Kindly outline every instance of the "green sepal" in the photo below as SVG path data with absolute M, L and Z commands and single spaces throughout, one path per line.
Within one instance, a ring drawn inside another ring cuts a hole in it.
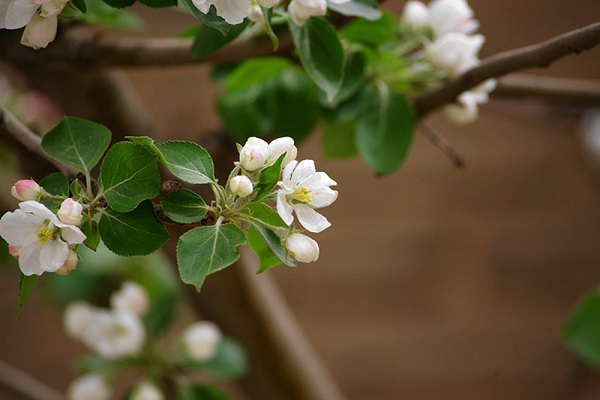
M 255 190 L 256 194 L 253 200 L 258 201 L 269 195 L 281 177 L 282 169 L 281 165 L 287 153 L 284 153 L 277 159 L 275 163 L 262 170 L 260 174 L 258 182 L 256 183 Z

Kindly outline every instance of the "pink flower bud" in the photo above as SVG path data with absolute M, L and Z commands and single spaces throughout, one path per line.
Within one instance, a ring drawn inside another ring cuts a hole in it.
M 249 196 L 253 191 L 253 187 L 252 183 L 248 177 L 242 175 L 233 177 L 230 181 L 230 189 L 232 193 L 242 198 Z
M 38 201 L 43 189 L 33 180 L 28 180 L 19 180 L 11 189 L 11 194 L 17 199 L 21 201 L 35 200 Z
M 68 199 L 64 200 L 57 214 L 62 223 L 78 226 L 82 220 L 82 214 L 83 208 L 81 204 L 71 198 L 66 198 Z
M 69 249 L 69 253 L 65 262 L 63 266 L 56 271 L 57 274 L 64 276 L 68 275 L 71 271 L 75 270 L 79 259 L 78 258 L 78 252 L 72 249 Z
M 19 258 L 19 246 L 9 244 L 8 247 L 8 251 L 11 256 L 15 259 L 18 260 Z

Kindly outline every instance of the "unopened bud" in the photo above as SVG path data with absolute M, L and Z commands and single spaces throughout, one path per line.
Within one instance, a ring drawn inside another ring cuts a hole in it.
M 59 218 L 63 223 L 76 226 L 80 225 L 83 217 L 82 214 L 83 208 L 81 204 L 71 198 L 66 198 L 68 199 L 64 200 L 57 214 Z
M 76 250 L 70 249 L 69 248 L 69 253 L 65 262 L 63 266 L 56 271 L 57 274 L 64 276 L 68 275 L 71 271 L 75 270 L 79 259 L 78 258 L 78 254 Z
M 79 377 L 72 382 L 68 390 L 67 399 L 70 400 L 109 400 L 111 397 L 111 389 L 102 377 L 97 374 L 88 374 Z
M 230 181 L 230 189 L 233 194 L 238 196 L 242 198 L 249 196 L 253 191 L 253 186 L 251 181 L 248 177 L 241 175 L 233 177 Z
M 429 17 L 429 13 L 428 9 L 426 5 L 420 1 L 409 1 L 405 4 L 403 12 L 402 18 L 411 28 L 416 29 L 422 28 L 428 24 Z
M 311 238 L 303 234 L 297 233 L 293 233 L 286 239 L 285 246 L 288 251 L 297 261 L 305 263 L 313 262 L 317 260 L 319 256 L 319 247 L 317 242 Z
M 294 140 L 290 137 L 284 137 L 273 140 L 268 146 L 269 154 L 268 159 L 268 163 L 271 164 L 275 163 L 280 156 L 285 153 L 286 155 L 282 162 L 281 166 L 284 167 L 292 161 L 296 159 L 297 154 L 298 150 L 294 144 Z
M 164 400 L 164 395 L 158 387 L 154 384 L 148 381 L 144 381 L 135 388 L 129 400 Z
M 11 194 L 17 199 L 21 201 L 35 200 L 38 201 L 43 189 L 33 180 L 19 180 L 11 189 Z
M 8 251 L 11 256 L 15 259 L 18 260 L 19 258 L 19 246 L 9 244 L 8 247 Z
M 240 152 L 240 163 L 244 169 L 251 172 L 261 168 L 265 165 L 268 157 L 268 146 L 267 142 L 259 138 L 254 137 L 250 137 Z
M 198 322 L 189 326 L 183 333 L 183 344 L 189 355 L 193 358 L 200 361 L 208 360 L 215 356 L 219 342 L 220 343 L 222 335 L 220 330 L 214 323 L 208 322 Z

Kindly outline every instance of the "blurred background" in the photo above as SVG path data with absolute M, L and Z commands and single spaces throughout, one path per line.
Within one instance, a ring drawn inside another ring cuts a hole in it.
M 600 394 L 600 375 L 571 354 L 560 342 L 557 333 L 581 297 L 600 283 L 600 170 L 594 169 L 582 143 L 582 120 L 585 110 L 549 105 L 539 101 L 501 99 L 482 107 L 479 121 L 466 127 L 455 127 L 436 114 L 425 120 L 430 128 L 445 136 L 466 159 L 466 168 L 458 171 L 439 150 L 418 134 L 405 166 L 386 177 L 375 177 L 361 160 L 332 160 L 323 158 L 318 131 L 300 147 L 299 158 L 315 158 L 318 167 L 338 182 L 339 200 L 323 212 L 334 225 L 318 237 L 322 255 L 318 262 L 293 269 L 281 266 L 266 273 L 275 277 L 301 325 L 347 397 L 352 400 L 435 399 L 596 399 Z M 0 359 L 20 368 L 62 391 L 76 375 L 70 360 L 85 349 L 64 335 L 60 312 L 43 291 L 35 291 L 21 321 L 16 324 L 19 271 L 12 265 L 0 269 Z M 125 71 L 162 132 L 178 138 L 195 140 L 220 126 L 213 102 L 220 89 L 209 81 L 210 65 Z M 534 43 L 599 20 L 600 3 L 596 0 L 469 1 L 487 39 L 480 56 Z M 559 60 L 546 70 L 529 70 L 532 74 L 600 80 L 600 49 Z M 192 19 L 182 14 L 135 7 L 147 24 L 146 36 L 174 35 L 194 23 Z M 400 13 L 404 2 L 390 0 L 384 7 Z

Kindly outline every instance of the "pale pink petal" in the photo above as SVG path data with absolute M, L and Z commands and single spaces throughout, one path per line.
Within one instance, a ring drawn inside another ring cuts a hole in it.
M 284 185 L 290 182 L 291 180 L 292 174 L 294 170 L 298 163 L 296 160 L 292 160 L 283 170 L 282 175 L 282 181 Z
M 50 241 L 46 241 L 41 247 L 40 258 L 42 270 L 43 269 L 48 272 L 55 272 L 64 265 L 69 254 L 69 247 L 66 243 L 59 240 L 52 240 Z
M 51 211 L 44 205 L 36 201 L 30 200 L 23 202 L 19 203 L 19 207 L 24 211 L 28 213 L 31 213 L 39 217 L 43 220 L 50 220 L 53 222 L 58 220 L 55 214 Z
M 61 236 L 67 243 L 72 245 L 77 244 L 81 244 L 86 239 L 86 235 L 77 227 L 71 225 L 61 224 L 65 226 L 60 226 L 61 230 Z
M 42 268 L 41 259 L 41 246 L 35 243 L 24 247 L 20 248 L 19 253 L 19 266 L 23 274 L 27 276 L 36 275 L 41 275 L 46 271 Z
M 27 214 L 21 210 L 15 210 L 17 211 L 5 213 L 0 220 L 0 236 L 11 245 L 20 246 L 24 246 L 38 242 L 37 234 L 43 221 L 39 220 L 34 216 Z
M 300 204 L 300 205 L 293 206 L 298 220 L 303 227 L 309 231 L 315 233 L 321 232 L 332 225 L 325 217 L 314 210 L 308 206 Z
M 282 219 L 287 225 L 291 225 L 294 219 L 292 213 L 294 208 L 287 202 L 286 197 L 286 193 L 283 191 L 279 191 L 277 197 L 277 211 L 279 215 Z
M 39 7 L 39 5 L 30 0 L 14 0 L 9 2 L 5 17 L 4 24 L 1 28 L 3 27 L 7 29 L 18 29 L 23 27 L 29 23 Z M 8 0 L 1 0 L 6 1 Z
M 221 16 L 227 23 L 234 25 L 239 24 L 243 22 L 244 18 L 248 16 L 248 11 L 250 4 L 250 0 L 215 0 L 215 6 L 217 10 L 217 15 Z
M 30 23 L 26 26 L 21 39 L 21 44 L 35 49 L 44 48 L 55 39 L 58 25 L 58 17 L 55 16 L 46 18 L 43 17 L 38 14 L 35 14 Z

